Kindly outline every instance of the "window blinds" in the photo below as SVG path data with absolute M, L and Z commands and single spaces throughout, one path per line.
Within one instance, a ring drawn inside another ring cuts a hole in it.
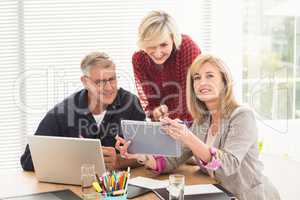
M 0 170 L 7 168 L 15 167 L 19 157 L 15 156 L 23 149 L 23 139 L 22 135 L 24 134 L 25 126 L 24 115 L 18 108 L 16 104 L 16 96 L 14 90 L 17 78 L 19 74 L 24 61 L 23 52 L 23 40 L 22 31 L 18 31 L 22 28 L 22 16 L 19 12 L 22 8 L 22 4 L 15 0 L 4 0 L 0 2 L 0 72 L 1 76 L 0 81 L 0 124 Z M 23 99 L 23 92 L 17 94 Z M 20 89 L 21 92 L 23 86 Z
M 134 80 L 131 65 L 131 55 L 136 50 L 137 28 L 143 16 L 148 12 L 155 9 L 161 9 L 171 13 L 176 13 L 176 1 L 147 1 L 135 0 L 131 1 L 113 0 L 90 0 L 86 1 L 74 0 L 46 0 L 42 1 L 34 0 L 2 0 L 0 4 L 0 71 L 1 75 L 0 84 L 1 89 L 0 98 L 0 132 L 0 170 L 15 168 L 19 167 L 19 159 L 24 149 L 27 134 L 33 134 L 39 122 L 49 109 L 75 91 L 81 89 L 79 64 L 81 60 L 87 53 L 97 50 L 107 52 L 114 60 L 117 66 L 117 72 L 120 76 L 118 85 L 135 93 Z
M 177 0 L 166 0 L 162 1 L 156 0 L 133 0 L 129 1 L 117 0 L 42 0 L 1 0 L 0 5 L 0 71 L 1 75 L 0 82 L 1 91 L 0 96 L 0 170 L 20 168 L 19 159 L 27 142 L 26 135 L 34 133 L 40 121 L 47 111 L 70 94 L 82 88 L 80 81 L 81 72 L 79 66 L 81 59 L 88 53 L 92 51 L 103 51 L 109 54 L 114 60 L 117 66 L 117 72 L 119 76 L 118 85 L 135 93 L 135 88 L 131 62 L 131 57 L 136 48 L 138 26 L 141 20 L 149 11 L 158 9 L 166 11 L 172 15 L 178 23 L 181 32 L 191 35 L 203 50 L 210 48 L 210 25 L 203 21 L 209 17 L 211 2 L 192 0 L 187 3 Z M 200 26 L 196 20 L 201 20 Z

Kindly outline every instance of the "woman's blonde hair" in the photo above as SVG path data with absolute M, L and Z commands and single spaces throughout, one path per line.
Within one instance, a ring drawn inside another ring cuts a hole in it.
M 221 74 L 224 85 L 224 89 L 221 93 L 221 114 L 222 118 L 228 118 L 235 108 L 239 106 L 235 99 L 233 93 L 233 85 L 231 75 L 229 70 L 221 59 L 209 54 L 202 54 L 196 57 L 188 71 L 187 78 L 187 88 L 186 86 L 187 94 L 187 107 L 193 118 L 196 122 L 201 123 L 203 122 L 204 118 L 208 115 L 209 111 L 204 102 L 198 99 L 195 93 L 193 77 L 198 71 L 205 63 L 209 63 L 214 66 L 217 67 Z
M 143 48 L 145 44 L 155 38 L 160 37 L 166 34 L 171 35 L 172 38 L 174 42 L 176 49 L 179 49 L 182 40 L 181 35 L 178 30 L 175 22 L 173 18 L 167 13 L 163 11 L 151 11 L 148 15 L 144 17 L 139 27 L 138 32 L 138 44 L 139 48 Z

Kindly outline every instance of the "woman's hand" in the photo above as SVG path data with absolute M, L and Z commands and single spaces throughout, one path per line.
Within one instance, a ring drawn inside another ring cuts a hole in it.
M 191 132 L 186 125 L 182 124 L 184 123 L 178 119 L 173 120 L 167 117 L 161 119 L 162 125 L 162 130 L 167 134 L 176 140 L 178 140 L 185 144 L 188 142 L 189 138 L 189 137 L 192 133 Z
M 137 160 L 138 163 L 146 166 L 152 169 L 156 169 L 156 162 L 155 158 L 151 155 L 139 154 L 131 154 L 127 151 L 131 141 L 127 141 L 117 135 L 115 138 L 117 141 L 116 140 L 115 148 L 119 150 L 120 151 L 121 157 L 123 157 L 127 159 L 133 159 Z
M 126 141 L 126 140 L 122 138 L 117 135 L 115 138 L 117 140 L 115 146 L 115 148 L 119 150 L 120 152 L 121 157 L 128 159 L 134 159 L 138 160 L 143 156 L 145 155 L 139 154 L 132 154 L 128 153 L 128 148 L 131 142 L 132 141 Z
M 154 122 L 155 121 L 160 121 L 160 119 L 161 119 L 168 116 L 168 107 L 165 105 L 161 105 L 157 107 L 153 110 L 152 114 Z

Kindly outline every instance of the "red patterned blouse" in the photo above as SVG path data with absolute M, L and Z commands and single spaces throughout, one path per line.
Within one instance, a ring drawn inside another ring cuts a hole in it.
M 171 118 L 177 118 L 184 120 L 191 121 L 192 119 L 187 109 L 186 100 L 186 78 L 188 69 L 194 60 L 201 52 L 196 43 L 187 35 L 182 35 L 182 42 L 179 49 L 174 48 L 170 56 L 163 65 L 157 65 L 152 60 L 143 50 L 135 52 L 132 58 L 133 67 L 137 91 L 143 107 L 149 117 L 151 117 L 152 110 L 160 105 L 165 104 L 168 106 L 170 115 L 168 116 Z

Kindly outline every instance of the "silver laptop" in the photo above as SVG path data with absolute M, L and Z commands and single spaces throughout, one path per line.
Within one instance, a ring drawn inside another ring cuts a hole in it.
M 47 182 L 68 184 L 79 185 L 81 184 L 81 164 L 95 164 L 95 172 L 100 176 L 106 171 L 102 152 L 101 143 L 99 139 L 92 139 L 76 138 L 64 137 L 42 136 L 33 135 L 28 137 L 29 146 L 37 179 L 42 182 Z

